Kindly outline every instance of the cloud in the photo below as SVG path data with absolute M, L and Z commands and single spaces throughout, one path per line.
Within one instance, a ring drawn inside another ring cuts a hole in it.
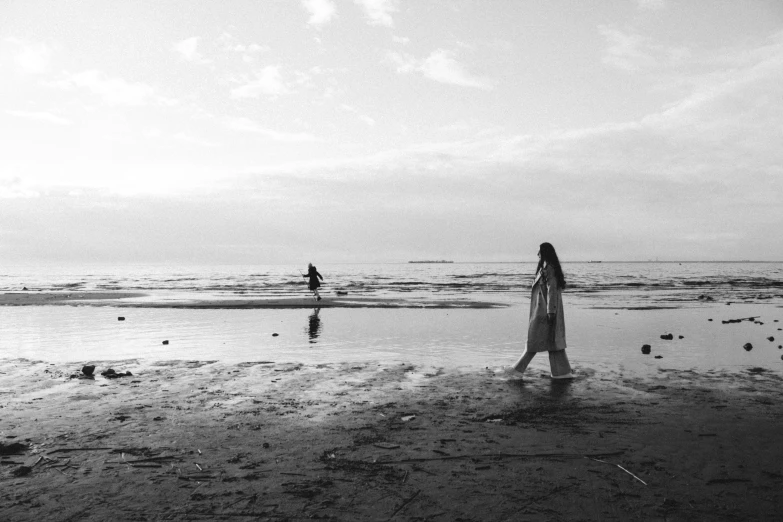
M 472 127 L 465 121 L 457 121 L 457 122 L 444 126 L 440 127 L 439 130 L 446 132 L 465 132 L 471 130 Z
M 50 71 L 50 64 L 53 53 L 53 48 L 44 43 L 30 43 L 9 36 L 5 41 L 15 45 L 19 48 L 14 57 L 14 60 L 17 64 L 25 73 L 32 74 L 42 74 Z
M 396 0 L 354 0 L 356 4 L 363 8 L 370 25 L 378 25 L 388 27 L 393 27 L 394 23 L 391 14 L 397 11 L 397 4 Z
M 358 119 L 369 126 L 373 126 L 376 124 L 376 120 L 364 114 L 359 113 L 359 112 L 355 107 L 345 104 L 341 104 L 340 108 L 345 111 L 357 115 Z
M 650 38 L 637 34 L 622 31 L 614 27 L 606 25 L 601 25 L 597 28 L 607 42 L 608 46 L 602 59 L 603 63 L 630 72 L 641 70 L 648 70 L 660 67 L 668 67 L 675 66 L 685 63 L 690 57 L 691 53 L 688 48 L 666 46 L 654 43 Z
M 200 146 L 201 147 L 210 147 L 210 148 L 223 146 L 221 144 L 191 135 L 185 132 L 178 132 L 174 134 L 164 134 L 158 127 L 146 130 L 143 135 L 148 138 L 155 140 L 163 139 L 167 139 Z
M 477 76 L 470 74 L 461 63 L 456 60 L 454 52 L 442 49 L 436 49 L 425 60 L 418 60 L 411 55 L 392 52 L 388 53 L 387 57 L 396 67 L 397 72 L 403 74 L 414 72 L 420 72 L 426 77 L 437 82 L 485 90 L 492 90 L 497 83 L 490 78 Z
M 275 96 L 286 93 L 287 89 L 283 81 L 279 70 L 279 66 L 267 66 L 255 74 L 256 78 L 241 86 L 231 90 L 231 96 L 235 98 L 257 98 L 263 95 L 271 96 Z
M 396 52 L 389 52 L 387 55 L 387 59 L 396 66 L 396 71 L 401 74 L 410 73 L 415 71 L 419 68 L 418 60 L 412 55 L 406 53 L 404 54 Z
M 172 138 L 177 141 L 185 143 L 197 145 L 203 147 L 207 147 L 212 148 L 221 146 L 221 144 L 195 137 L 183 132 L 178 132 L 173 135 Z
M 303 7 L 310 13 L 310 17 L 307 22 L 310 26 L 319 27 L 329 23 L 336 15 L 336 6 L 332 0 L 302 0 Z
M 601 25 L 598 30 L 606 40 L 608 45 L 602 60 L 605 63 L 614 67 L 628 71 L 635 71 L 642 67 L 648 67 L 655 64 L 655 60 L 647 50 L 648 44 L 648 40 L 639 35 L 626 33 L 610 26 Z
M 322 140 L 308 133 L 295 133 L 281 132 L 266 128 L 247 118 L 242 117 L 240 118 L 233 118 L 226 120 L 225 125 L 228 128 L 235 131 L 258 134 L 275 141 L 286 142 L 317 142 Z
M 176 101 L 156 94 L 155 89 L 148 85 L 140 82 L 132 83 L 120 78 L 110 78 L 106 74 L 96 70 L 90 70 L 77 73 L 68 74 L 65 79 L 50 83 L 51 86 L 68 89 L 75 87 L 83 88 L 101 97 L 103 101 L 111 105 L 121 105 L 140 106 L 155 103 L 166 105 L 176 105 Z
M 26 186 L 18 176 L 13 178 L 0 178 L 0 199 L 36 198 L 40 197 L 40 192 Z
M 204 58 L 198 51 L 198 47 L 199 37 L 192 37 L 173 44 L 173 50 L 180 54 L 181 57 L 187 61 L 199 64 L 204 64 L 211 63 L 211 61 Z
M 490 90 L 494 87 L 494 82 L 487 78 L 474 76 L 468 73 L 463 66 L 453 58 L 454 53 L 442 49 L 438 49 L 431 54 L 421 65 L 421 70 L 425 76 L 435 81 L 468 87 Z
M 254 43 L 246 44 L 242 43 L 231 34 L 227 32 L 223 32 L 217 39 L 217 45 L 225 51 L 240 54 L 244 63 L 250 63 L 254 61 L 258 55 L 265 53 L 270 51 L 270 47 Z
M 641 10 L 657 11 L 665 9 L 668 7 L 668 0 L 636 0 L 638 8 Z
M 58 125 L 71 125 L 71 121 L 67 119 L 48 112 L 34 112 L 25 111 L 7 110 L 6 113 L 13 116 L 33 120 L 46 122 Z

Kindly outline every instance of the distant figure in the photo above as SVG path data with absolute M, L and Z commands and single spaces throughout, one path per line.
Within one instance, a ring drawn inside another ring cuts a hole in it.
M 309 278 L 309 288 L 314 294 L 316 300 L 320 301 L 321 299 L 318 289 L 321 286 L 319 280 L 324 280 L 320 273 L 317 271 L 316 267 L 309 263 L 308 266 L 308 270 L 307 274 L 303 274 L 303 277 Z
M 536 274 L 532 289 L 526 350 L 519 359 L 507 372 L 512 376 L 520 377 L 536 353 L 547 351 L 549 358 L 552 379 L 572 379 L 573 375 L 565 350 L 566 346 L 564 315 L 561 293 L 566 284 L 558 257 L 553 246 L 546 242 L 541 244 L 538 254 L 539 258 Z

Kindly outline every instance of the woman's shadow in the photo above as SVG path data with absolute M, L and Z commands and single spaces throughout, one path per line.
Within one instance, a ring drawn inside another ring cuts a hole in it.
M 318 338 L 321 332 L 322 326 L 321 321 L 319 316 L 320 308 L 314 308 L 313 312 L 312 312 L 308 318 L 308 326 L 307 331 L 309 339 L 309 343 L 313 344 L 317 342 L 317 338 Z

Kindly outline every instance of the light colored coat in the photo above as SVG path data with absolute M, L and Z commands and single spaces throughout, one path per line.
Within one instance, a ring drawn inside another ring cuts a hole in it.
M 557 351 L 566 349 L 566 344 L 564 313 L 562 303 L 561 290 L 558 286 L 554 268 L 546 263 L 538 273 L 532 287 L 527 344 L 527 351 L 532 352 Z M 547 313 L 555 313 L 554 325 L 550 326 L 547 321 Z

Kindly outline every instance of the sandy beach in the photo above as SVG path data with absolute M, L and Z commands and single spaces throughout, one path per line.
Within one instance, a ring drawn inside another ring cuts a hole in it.
M 0 516 L 4 520 L 303 520 L 776 520 L 780 517 L 783 449 L 779 441 L 783 419 L 781 378 L 778 372 L 761 369 L 697 372 L 660 369 L 655 375 L 641 376 L 614 368 L 581 366 L 574 382 L 553 382 L 542 372 L 532 372 L 523 380 L 505 380 L 495 368 L 464 371 L 379 363 L 302 365 L 257 361 L 235 364 L 206 361 L 128 361 L 97 362 L 94 380 L 81 376 L 80 365 L 5 359 L 0 366 L 0 442 L 2 450 Z M 99 374 L 109 368 L 131 376 L 109 379 Z

